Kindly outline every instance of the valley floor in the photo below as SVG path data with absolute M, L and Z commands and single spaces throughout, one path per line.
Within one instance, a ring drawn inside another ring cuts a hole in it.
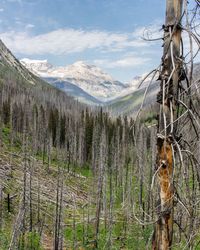
M 149 244 L 152 228 L 149 227 L 145 229 L 137 225 L 135 220 L 130 215 L 131 211 L 127 211 L 121 199 L 123 190 L 119 187 L 112 195 L 108 189 L 109 184 L 108 182 L 102 191 L 107 197 L 98 198 L 99 194 L 97 187 L 98 177 L 87 167 L 82 167 L 66 166 L 63 161 L 56 159 L 52 159 L 52 163 L 48 166 L 47 158 L 40 155 L 31 156 L 29 153 L 22 153 L 22 147 L 10 146 L 7 140 L 9 135 L 6 128 L 3 134 L 5 143 L 1 144 L 0 157 L 1 201 L 0 214 L 0 250 L 13 249 L 43 249 L 47 250 L 54 249 L 55 244 L 55 234 L 57 234 L 59 249 L 145 249 L 145 245 Z M 97 230 L 97 216 L 99 225 Z

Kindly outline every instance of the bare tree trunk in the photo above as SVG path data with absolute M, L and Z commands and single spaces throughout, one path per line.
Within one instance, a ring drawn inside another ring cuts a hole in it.
M 2 229 L 3 221 L 3 185 L 0 185 L 0 231 Z
M 58 243 L 59 249 L 62 249 L 63 241 L 63 222 L 62 224 L 63 217 L 62 219 L 63 215 L 63 194 L 64 178 L 64 167 L 62 166 L 61 176 L 60 193 L 59 209 L 58 218 L 58 230 L 59 234 L 58 232 L 59 245 Z M 64 157 L 63 158 L 64 160 Z
M 58 169 L 57 185 L 56 198 L 56 207 L 55 222 L 54 243 L 54 249 L 57 250 L 58 250 L 59 242 L 59 224 L 58 226 L 59 222 L 58 220 L 59 218 L 59 194 L 60 178 L 60 169 Z
M 34 165 L 34 160 L 33 158 L 33 163 L 30 163 L 30 167 L 29 182 L 29 212 L 30 220 L 29 231 L 32 232 L 33 230 L 33 211 L 32 196 L 32 181 L 33 177 Z M 32 245 L 32 242 L 31 243 Z
M 96 208 L 96 212 L 95 231 L 95 248 L 98 248 L 98 243 L 100 227 L 100 219 L 102 204 L 102 200 L 104 180 L 105 169 L 106 161 L 106 139 L 105 130 L 102 131 L 100 146 L 100 154 L 99 163 L 99 167 L 98 172 L 99 170 L 98 177 L 98 182 L 97 189 L 98 187 L 97 194 L 97 199 L 96 204 L 97 202 Z
M 182 0 L 167 0 L 166 13 L 166 22 L 164 28 L 164 44 L 162 72 L 160 76 L 161 84 L 161 90 L 158 96 L 158 101 L 160 104 L 160 109 L 158 129 L 157 148 L 157 166 L 159 189 L 160 196 L 159 199 L 158 220 L 155 228 L 152 248 L 156 250 L 166 250 L 171 248 L 173 235 L 173 167 L 173 142 L 176 137 L 176 124 L 175 122 L 177 109 L 178 89 L 178 84 L 180 80 L 181 59 L 180 58 L 181 28 L 180 24 L 182 11 Z
M 112 243 L 112 238 L 113 222 L 113 205 L 114 201 L 113 188 L 113 169 L 112 171 L 113 166 L 111 166 L 113 165 L 109 166 L 109 219 L 108 232 L 108 236 L 107 245 L 108 249 L 111 249 Z
M 28 161 L 28 131 L 27 124 L 28 126 L 27 117 L 27 110 L 25 110 L 23 125 L 23 157 L 24 155 L 23 164 L 23 209 L 22 207 L 23 213 L 22 228 L 21 233 L 21 237 L 20 244 L 22 244 L 22 249 L 24 246 L 25 240 L 26 222 L 27 203 L 28 202 L 27 197 L 27 191 L 28 185 L 27 181 L 28 181 L 27 177 Z
M 24 222 L 25 208 L 24 210 L 23 198 L 20 204 L 18 213 L 14 226 L 13 232 L 11 238 L 11 240 L 9 246 L 9 250 L 12 250 L 17 249 L 17 242 L 18 242 L 21 231 L 24 226 L 23 227 Z

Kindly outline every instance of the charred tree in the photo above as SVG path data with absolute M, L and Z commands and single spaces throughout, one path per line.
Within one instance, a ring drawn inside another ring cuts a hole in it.
M 179 83 L 181 79 L 181 70 L 182 66 L 181 53 L 181 28 L 182 8 L 183 0 L 167 0 L 166 5 L 166 19 L 164 27 L 164 47 L 162 61 L 162 68 L 159 80 L 161 81 L 160 90 L 157 101 L 160 105 L 157 140 L 157 160 L 156 167 L 159 189 L 158 216 L 153 238 L 153 244 L 152 248 L 156 250 L 166 250 L 171 248 L 173 235 L 173 200 L 174 195 L 173 184 L 174 154 L 174 149 L 173 145 L 178 136 L 177 131 L 177 124 L 176 120 L 177 118 L 179 87 Z

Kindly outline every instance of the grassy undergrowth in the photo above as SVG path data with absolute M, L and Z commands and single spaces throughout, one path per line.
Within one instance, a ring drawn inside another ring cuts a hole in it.
M 62 214 L 63 226 L 63 241 L 64 249 L 100 249 L 112 250 L 119 249 L 132 249 L 139 250 L 151 248 L 151 240 L 153 229 L 152 225 L 143 227 L 132 217 L 127 217 L 127 212 L 122 201 L 123 188 L 119 185 L 113 192 L 112 220 L 109 216 L 109 205 L 106 211 L 102 206 L 101 210 L 97 248 L 95 248 L 96 199 L 96 194 L 97 180 L 93 173 L 89 165 L 83 166 L 74 166 L 70 163 L 69 172 L 66 166 L 66 174 L 64 180 L 64 191 L 63 198 L 64 202 Z M 56 189 L 59 165 L 65 165 L 62 161 L 56 159 L 56 157 L 52 158 L 49 173 L 47 170 L 47 155 L 43 156 L 40 151 L 36 156 L 36 167 L 34 175 L 33 190 L 34 203 L 33 220 L 34 229 L 29 233 L 29 220 L 27 221 L 26 232 L 19 237 L 18 250 L 38 250 L 49 249 L 48 246 L 53 246 L 55 218 Z M 10 168 L 6 175 L 3 204 L 0 209 L 2 212 L 0 227 L 0 250 L 8 250 L 18 212 L 20 201 L 20 195 L 23 189 L 23 164 L 22 147 L 20 137 L 15 137 L 11 144 L 10 137 L 10 128 L 3 128 L 2 132 L 3 144 L 0 155 L 1 165 L 8 165 Z M 38 181 L 42 187 L 40 193 L 44 192 L 45 200 L 41 198 L 40 205 L 39 220 L 38 217 L 37 194 L 34 194 L 38 187 Z M 15 197 L 11 200 L 10 209 L 8 213 L 6 194 Z M 105 203 L 109 203 L 110 196 L 109 183 L 107 183 L 106 199 Z M 133 176 L 132 183 L 133 187 L 137 185 L 137 178 Z M 40 231 L 41 221 L 43 224 L 43 231 L 40 237 Z M 181 250 L 184 243 L 173 249 Z M 139 196 L 138 190 L 134 189 L 134 195 Z M 146 193 L 142 193 L 143 199 Z M 139 209 L 137 204 L 134 205 Z

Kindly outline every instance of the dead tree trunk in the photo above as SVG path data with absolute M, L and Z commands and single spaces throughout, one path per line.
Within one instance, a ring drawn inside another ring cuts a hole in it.
M 181 25 L 180 25 L 182 14 L 182 0 L 167 0 L 166 13 L 166 20 L 164 28 L 164 48 L 162 62 L 162 69 L 160 77 L 161 85 L 161 89 L 158 95 L 158 101 L 160 104 L 160 109 L 158 126 L 157 149 L 157 170 L 156 168 L 159 189 L 158 220 L 155 227 L 152 249 L 157 250 L 164 250 L 171 249 L 173 234 L 173 197 L 174 193 L 173 188 L 173 170 L 174 166 L 173 162 L 174 158 L 173 141 L 177 139 L 177 123 L 176 123 L 178 104 L 177 102 L 179 93 L 178 86 L 181 76 L 181 58 L 180 54 L 181 34 Z

